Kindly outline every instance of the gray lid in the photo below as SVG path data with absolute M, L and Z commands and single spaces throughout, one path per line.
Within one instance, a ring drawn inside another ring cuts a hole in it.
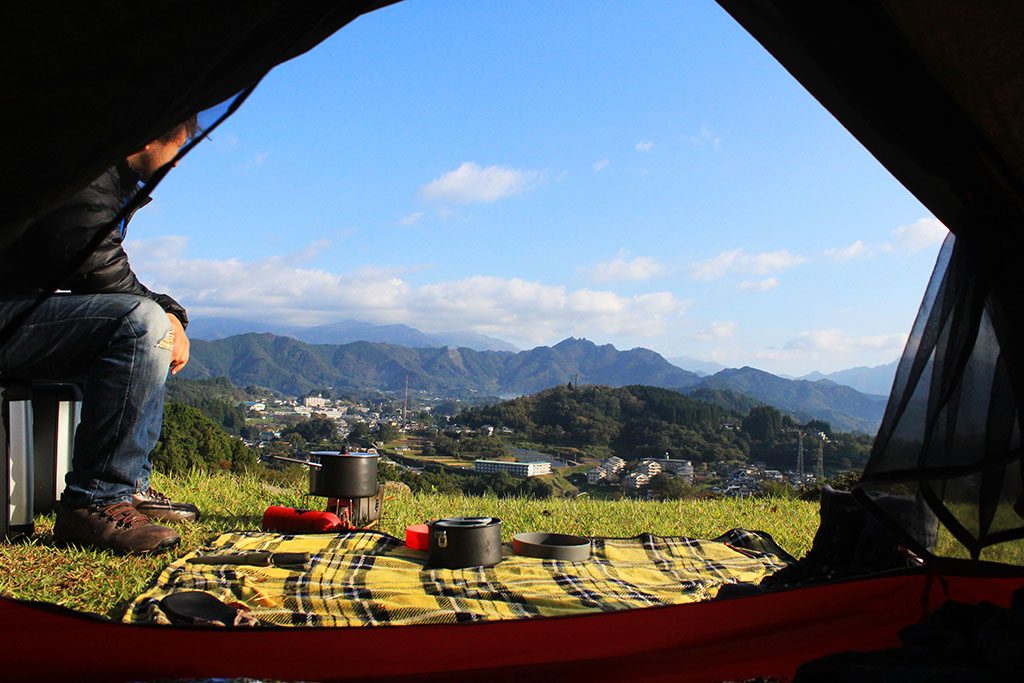
M 516 555 L 547 559 L 576 562 L 584 561 L 590 558 L 591 550 L 591 542 L 590 538 L 563 534 L 539 532 L 528 532 L 515 535 L 513 539 L 513 550 Z

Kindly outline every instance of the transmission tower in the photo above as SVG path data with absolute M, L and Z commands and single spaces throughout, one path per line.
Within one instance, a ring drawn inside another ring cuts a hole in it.
M 407 373 L 405 376 L 405 386 L 402 421 L 403 427 L 403 431 L 408 429 L 407 415 L 408 405 L 408 400 L 409 378 Z
M 805 474 L 804 469 L 804 448 L 803 443 L 804 431 L 798 431 L 797 469 L 798 483 L 803 484 Z
M 823 432 L 819 434 L 820 439 L 818 443 L 818 447 L 816 469 L 816 475 L 819 481 L 819 482 L 824 480 L 824 469 L 823 452 L 825 443 L 828 441 L 827 436 Z

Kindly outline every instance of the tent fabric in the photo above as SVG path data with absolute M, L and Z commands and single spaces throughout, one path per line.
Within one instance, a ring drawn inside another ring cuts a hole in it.
M 36 215 L 82 187 L 107 168 L 192 115 L 225 101 L 259 81 L 271 68 L 306 51 L 361 14 L 386 6 L 396 0 L 305 1 L 267 0 L 225 0 L 213 3 L 196 0 L 153 0 L 143 3 L 121 0 L 81 3 L 44 0 L 30 3 L 6 3 L 0 11 L 0 24 L 6 28 L 0 47 L 0 119 L 6 132 L 0 174 L 4 210 L 0 222 L 0 246 L 9 242 Z
M 921 514 L 933 514 L 974 558 L 993 544 L 1024 538 L 1024 502 L 1022 498 L 1020 404 L 1009 374 L 1001 340 L 1005 339 L 1005 317 L 982 278 L 977 277 L 959 240 L 951 235 L 943 246 L 921 310 L 896 373 L 894 390 L 860 485 L 861 502 L 882 514 L 879 495 L 915 497 Z M 913 538 L 920 550 L 930 550 L 920 531 Z M 1004 559 L 1024 563 L 1024 555 L 1004 555 Z M 903 524 L 905 531 L 915 527 Z
M 901 530 L 918 552 L 927 553 L 922 534 L 932 514 L 975 558 L 985 546 L 1024 537 L 1024 505 L 1020 446 L 1021 398 L 1024 392 L 1024 280 L 1017 272 L 1024 261 L 1024 50 L 1018 37 L 1024 29 L 1024 5 L 987 0 L 965 3 L 934 3 L 921 0 L 840 0 L 828 3 L 806 3 L 783 0 L 720 0 L 720 4 L 763 44 L 870 152 L 957 236 L 944 247 L 899 367 L 882 426 L 858 492 L 861 501 L 894 529 Z M 895 496 L 916 500 L 920 519 L 909 524 L 890 515 L 876 499 Z
M 791 677 L 801 662 L 844 650 L 869 650 L 899 645 L 897 633 L 949 599 L 970 603 L 986 601 L 1005 607 L 1024 580 L 1024 573 L 1004 571 L 981 577 L 976 563 L 935 576 L 918 571 L 734 599 L 576 617 L 478 623 L 368 628 L 280 628 L 232 629 L 126 625 L 94 619 L 62 609 L 9 600 L 0 601 L 0 638 L 5 652 L 4 679 L 31 681 L 109 681 L 248 676 L 284 680 L 348 681 L 353 680 L 400 680 L 415 674 L 417 680 L 558 680 L 701 681 L 741 680 L 757 676 Z

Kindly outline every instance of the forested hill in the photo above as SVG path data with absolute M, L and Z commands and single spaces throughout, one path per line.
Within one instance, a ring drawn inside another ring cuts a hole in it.
M 742 463 L 760 461 L 781 469 L 791 469 L 795 461 L 799 426 L 792 418 L 769 406 L 753 406 L 747 414 L 705 401 L 691 398 L 674 391 L 647 386 L 630 386 L 618 388 L 599 386 L 572 387 L 563 385 L 534 394 L 488 406 L 466 409 L 457 418 L 472 428 L 484 425 L 508 427 L 540 444 L 576 448 L 595 455 L 615 454 L 626 459 L 663 455 L 711 463 Z M 871 438 L 864 435 L 833 433 L 825 423 L 813 422 L 805 426 L 808 469 L 818 445 L 818 431 L 829 432 L 823 448 L 826 468 L 828 472 L 862 468 L 870 452 Z

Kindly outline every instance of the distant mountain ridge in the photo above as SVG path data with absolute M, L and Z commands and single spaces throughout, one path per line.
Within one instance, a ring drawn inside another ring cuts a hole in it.
M 702 390 L 709 395 L 718 392 L 734 392 L 781 409 L 803 419 L 813 418 L 827 420 L 838 430 L 872 432 L 878 427 L 886 400 L 881 396 L 868 396 L 850 388 L 825 382 L 784 379 L 753 368 L 727 369 L 705 378 L 677 367 L 652 350 L 640 348 L 622 351 L 609 344 L 599 346 L 588 340 L 570 338 L 550 347 L 544 346 L 517 353 L 446 347 L 418 348 L 361 341 L 342 345 L 309 344 L 287 336 L 250 333 L 213 341 L 198 339 L 192 341 L 191 360 L 181 376 L 191 379 L 227 377 L 235 384 L 264 386 L 295 396 L 316 389 L 402 391 L 408 377 L 409 387 L 445 396 L 514 396 L 534 393 L 553 386 L 574 383 L 612 386 L 645 385 L 673 389 L 686 393 Z
M 887 364 L 871 367 L 861 366 L 842 370 L 826 374 L 819 372 L 813 372 L 798 379 L 814 381 L 826 380 L 853 388 L 864 393 L 888 396 L 891 390 L 899 360 Z
M 291 394 L 301 394 L 316 388 L 402 390 L 407 376 L 411 389 L 445 393 L 469 393 L 499 395 L 518 395 L 573 381 L 614 386 L 641 384 L 675 387 L 693 386 L 700 377 L 672 365 L 648 349 L 617 351 L 611 344 L 600 347 L 586 340 L 568 339 L 552 347 L 541 347 L 517 353 L 472 350 L 468 348 L 413 348 L 381 343 L 359 342 L 342 345 L 310 345 L 290 337 L 267 334 L 246 334 L 210 342 L 199 339 L 192 342 L 191 359 L 183 377 L 194 379 L 225 376 L 238 385 L 258 384 Z
M 727 368 L 725 365 L 712 361 L 706 361 L 686 356 L 679 356 L 666 359 L 671 363 L 681 368 L 703 376 L 711 375 Z
M 844 431 L 874 432 L 879 425 L 887 402 L 887 397 L 861 393 L 850 387 L 826 381 L 788 380 L 751 367 L 728 369 L 704 379 L 699 386 L 703 389 L 724 389 L 736 392 L 791 413 L 803 420 L 810 418 L 826 420 L 836 429 Z
M 519 351 L 518 347 L 503 340 L 472 332 L 460 331 L 429 334 L 403 324 L 380 325 L 352 319 L 316 326 L 283 325 L 216 317 L 198 317 L 190 323 L 188 331 L 190 338 L 212 341 L 248 333 L 268 333 L 280 336 L 289 336 L 309 344 L 336 344 L 340 345 L 361 341 L 383 343 L 416 348 L 445 347 L 443 346 L 464 347 L 480 351 Z

